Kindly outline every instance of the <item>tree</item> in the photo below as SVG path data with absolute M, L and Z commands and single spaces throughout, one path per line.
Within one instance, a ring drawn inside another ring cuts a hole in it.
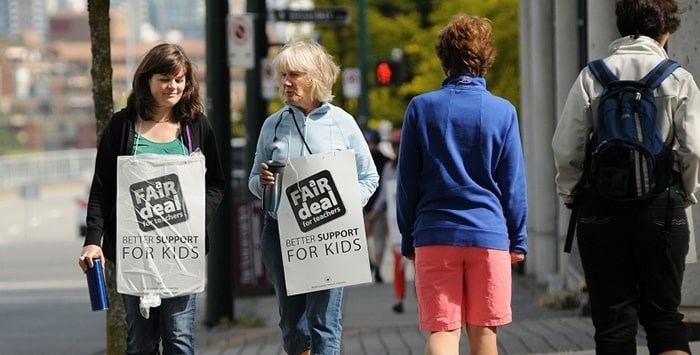
M 93 98 L 96 122 L 98 141 L 106 124 L 112 116 L 113 112 L 112 78 L 110 35 L 110 20 L 109 16 L 110 0 L 88 0 L 88 6 L 90 33 L 91 42 L 92 62 L 91 74 L 93 87 Z
M 92 62 L 91 74 L 93 87 L 93 97 L 98 144 L 105 126 L 113 114 L 112 75 L 110 35 L 109 0 L 87 0 L 91 42 Z M 110 306 L 107 312 L 106 323 L 106 336 L 107 340 L 106 349 L 106 354 L 124 354 L 126 350 L 126 337 L 127 331 L 124 307 L 120 296 L 116 291 L 116 271 L 114 263 L 105 263 L 105 273 Z
M 493 22 L 494 39 L 497 52 L 496 62 L 486 75 L 489 90 L 519 106 L 519 41 L 518 0 L 495 0 L 473 1 L 463 0 L 434 2 L 429 0 L 406 1 L 400 0 L 368 0 L 369 62 L 374 63 L 380 59 L 390 59 L 392 48 L 402 49 L 403 55 L 401 60 L 402 82 L 398 86 L 369 87 L 370 111 L 370 127 L 385 119 L 390 120 L 396 128 L 401 126 L 405 108 L 412 97 L 425 91 L 437 89 L 445 77 L 434 51 L 436 34 L 455 14 L 464 13 L 488 18 Z M 354 19 L 348 26 L 330 28 L 321 26 L 317 27 L 322 43 L 337 60 L 342 67 L 357 67 L 358 29 L 358 20 Z M 315 6 L 340 6 L 348 8 L 352 17 L 357 15 L 357 3 L 338 0 L 315 0 Z M 352 113 L 353 104 L 340 96 L 336 101 Z M 374 82 L 374 72 L 369 72 L 369 83 Z M 334 88 L 334 92 L 341 92 L 338 82 L 338 88 Z
M 391 48 L 391 38 L 382 39 L 382 35 L 392 30 L 388 26 L 400 27 L 393 30 L 411 34 L 409 38 L 402 36 L 400 41 L 393 40 L 394 45 L 403 45 L 404 57 L 402 67 L 405 71 L 404 76 L 407 81 L 392 93 L 381 93 L 393 89 L 389 88 L 376 89 L 371 93 L 372 109 L 372 116 L 378 118 L 382 116 L 393 122 L 395 127 L 400 127 L 403 119 L 403 110 L 397 118 L 396 107 L 405 108 L 412 97 L 425 91 L 437 89 L 445 77 L 438 59 L 435 54 L 434 47 L 438 31 L 446 25 L 454 15 L 461 13 L 485 17 L 491 20 L 494 33 L 494 44 L 497 50 L 497 57 L 493 66 L 486 75 L 489 90 L 495 94 L 504 97 L 518 107 L 519 103 L 519 75 L 518 0 L 505 0 L 473 1 L 461 0 L 459 1 L 445 1 L 431 9 L 423 28 L 419 27 L 419 22 L 408 15 L 400 16 L 401 21 L 391 22 L 380 14 L 378 19 L 370 20 L 370 25 L 379 27 L 377 31 L 370 29 L 370 38 L 381 43 L 371 48 Z

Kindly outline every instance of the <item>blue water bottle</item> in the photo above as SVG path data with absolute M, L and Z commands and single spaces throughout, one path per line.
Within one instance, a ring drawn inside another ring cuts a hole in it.
M 103 268 L 99 257 L 92 259 L 93 263 L 93 267 L 88 269 L 87 274 L 86 272 L 88 286 L 91 305 L 93 311 L 105 310 L 109 308 L 107 293 Z

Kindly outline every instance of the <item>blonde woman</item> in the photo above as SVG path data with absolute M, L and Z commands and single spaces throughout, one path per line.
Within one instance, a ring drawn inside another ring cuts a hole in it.
M 284 107 L 266 119 L 259 134 L 254 161 L 249 180 L 249 190 L 260 199 L 263 194 L 263 186 L 273 184 L 275 178 L 264 162 L 268 160 L 286 160 L 296 157 L 338 150 L 350 150 L 354 152 L 362 202 L 363 206 L 377 187 L 379 177 L 363 134 L 352 116 L 342 109 L 330 103 L 333 97 L 331 89 L 339 73 L 339 68 L 321 45 L 310 41 L 300 41 L 287 44 L 275 58 L 272 63 L 278 74 L 281 96 L 285 103 Z M 280 243 L 280 234 L 276 213 L 266 212 L 262 235 L 261 250 L 268 277 L 275 290 L 280 317 L 279 325 L 282 332 L 284 350 L 289 354 L 339 354 L 341 350 L 341 312 L 343 287 L 291 296 L 286 292 Z

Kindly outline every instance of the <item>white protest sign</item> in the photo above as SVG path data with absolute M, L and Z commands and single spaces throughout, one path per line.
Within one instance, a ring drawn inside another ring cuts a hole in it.
M 286 282 L 287 294 L 291 295 L 372 282 L 371 275 L 354 153 L 350 151 L 336 151 L 290 159 L 283 178 L 283 192 L 278 213 L 281 248 Z
M 139 296 L 152 295 L 167 298 L 204 291 L 205 282 L 205 162 L 202 153 L 196 153 L 190 156 L 148 154 L 118 157 L 117 170 L 117 232 L 116 239 L 117 291 L 121 293 Z

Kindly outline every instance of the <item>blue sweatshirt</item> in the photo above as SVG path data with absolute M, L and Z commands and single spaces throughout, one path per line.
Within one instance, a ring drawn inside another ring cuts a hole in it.
M 516 110 L 513 105 L 487 91 L 485 79 L 461 74 L 446 79 L 440 89 L 414 97 L 406 110 L 402 132 L 397 183 L 397 217 L 402 239 L 402 255 L 413 256 L 415 247 L 435 245 L 469 246 L 527 253 L 526 230 L 527 208 L 525 169 Z
M 263 190 L 259 179 L 261 163 L 268 160 L 278 160 L 285 161 L 296 157 L 333 151 L 353 150 L 355 157 L 362 203 L 363 207 L 378 186 L 379 177 L 363 134 L 353 117 L 348 113 L 340 108 L 329 103 L 324 104 L 310 112 L 308 116 L 296 107 L 289 105 L 274 113 L 265 120 L 261 129 L 257 143 L 254 162 L 250 173 L 248 186 L 251 192 L 258 198 L 262 197 Z

